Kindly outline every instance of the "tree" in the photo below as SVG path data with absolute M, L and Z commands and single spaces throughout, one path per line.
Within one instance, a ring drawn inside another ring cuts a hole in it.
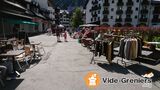
M 83 24 L 83 19 L 82 21 L 83 17 L 83 14 L 80 8 L 76 8 L 74 12 L 73 13 L 71 20 L 71 23 L 72 27 L 76 28 L 80 27 L 78 26 Z

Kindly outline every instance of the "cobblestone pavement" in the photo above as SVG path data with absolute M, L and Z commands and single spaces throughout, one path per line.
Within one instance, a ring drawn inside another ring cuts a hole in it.
M 54 36 L 40 35 L 39 36 L 31 37 L 30 40 L 33 41 L 38 42 L 42 42 L 42 44 L 41 44 L 44 48 L 46 52 L 43 56 L 42 60 L 38 63 L 31 65 L 29 69 L 22 73 L 20 78 L 16 81 L 12 81 L 11 80 L 12 84 L 17 84 L 17 86 L 10 85 L 7 87 L 13 88 L 17 90 L 93 90 L 144 90 L 160 90 L 160 82 L 156 81 L 152 84 L 152 88 L 146 87 L 144 87 L 144 83 L 124 83 L 120 82 L 116 83 L 108 83 L 110 82 L 103 83 L 102 78 L 106 78 L 115 79 L 121 80 L 122 78 L 131 79 L 145 79 L 139 75 L 140 67 L 144 66 L 156 69 L 158 73 L 160 69 L 159 65 L 154 66 L 150 66 L 145 64 L 137 65 L 132 65 L 133 67 L 137 67 L 139 68 L 135 70 L 137 71 L 132 70 L 132 67 L 125 68 L 120 65 L 114 64 L 112 66 L 108 65 L 105 59 L 105 57 L 98 57 L 94 59 L 96 59 L 98 64 L 90 64 L 90 61 L 92 57 L 92 53 L 87 49 L 81 46 L 78 42 L 78 40 L 76 40 L 69 38 L 68 42 L 57 43 L 56 41 L 56 37 Z M 95 88 L 90 88 L 86 87 L 84 80 L 84 78 L 89 71 L 97 72 L 100 76 L 101 77 L 101 81 L 99 86 Z M 119 58 L 114 58 L 117 59 Z

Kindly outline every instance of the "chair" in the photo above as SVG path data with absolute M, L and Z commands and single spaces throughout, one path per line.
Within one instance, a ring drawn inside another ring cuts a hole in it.
M 18 43 L 17 48 L 18 50 L 23 49 L 26 51 L 24 53 L 20 55 L 15 57 L 16 59 L 16 61 L 21 71 L 22 69 L 23 71 L 21 64 L 20 66 L 20 62 L 25 62 L 28 67 L 29 65 L 28 61 L 32 58 L 29 57 L 30 52 L 29 54 L 30 50 L 30 48 L 29 47 L 25 47 L 24 43 L 24 39 L 20 39 L 22 40 L 17 40 Z
M 38 55 L 42 55 L 45 54 L 46 53 L 44 48 L 43 47 L 41 43 L 38 45 L 36 45 L 36 53 L 37 51 Z M 41 52 L 42 49 L 43 53 L 43 54 Z
M 5 75 L 6 73 L 7 68 L 4 66 L 0 66 L 0 83 L 4 88 L 5 85 L 2 79 Z
M 20 62 L 21 62 L 25 61 L 26 63 L 25 58 L 25 53 L 23 53 L 20 55 L 15 57 L 16 63 L 17 61 L 18 67 L 21 69 L 19 70 L 23 70 L 21 64 L 20 66 Z M 28 64 L 27 62 L 26 64 Z
M 25 52 L 22 54 L 18 56 L 16 56 L 16 61 L 20 69 L 22 70 L 22 65 L 21 67 L 20 62 L 25 62 L 28 67 L 29 65 L 28 61 L 31 60 L 32 62 L 33 54 L 34 53 L 32 53 L 30 48 L 32 48 L 28 45 L 29 46 L 25 45 L 24 48 Z
M 27 47 L 27 46 L 24 47 L 25 53 L 25 60 L 27 65 L 28 61 L 33 59 L 33 54 L 31 50 L 32 50 L 30 46 Z M 28 65 L 29 65 L 29 64 L 28 63 Z

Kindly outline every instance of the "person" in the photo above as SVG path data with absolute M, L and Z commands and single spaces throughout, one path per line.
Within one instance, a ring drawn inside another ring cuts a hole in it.
M 51 28 L 48 28 L 47 31 L 47 32 L 50 37 L 52 32 Z
M 64 30 L 64 35 L 63 33 L 64 38 L 64 41 L 67 42 L 67 32 L 68 31 Z
M 6 74 L 7 67 L 2 65 L 0 65 L 0 71 L 3 78 Z
M 69 36 L 72 37 L 72 32 L 70 28 L 69 30 L 68 28 Z
M 57 29 L 55 31 L 57 39 L 57 42 L 61 42 L 60 37 L 60 32 L 61 32 L 59 28 L 58 27 L 54 27 Z

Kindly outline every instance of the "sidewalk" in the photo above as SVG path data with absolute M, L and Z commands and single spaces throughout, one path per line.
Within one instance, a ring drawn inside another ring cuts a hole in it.
M 104 57 L 98 58 L 95 59 L 99 61 L 98 64 L 90 64 L 90 61 L 92 57 L 92 53 L 90 52 L 85 48 L 80 45 L 77 40 L 69 38 L 68 42 L 57 43 L 56 41 L 56 37 L 54 36 L 40 35 L 39 36 L 31 37 L 30 40 L 33 41 L 37 42 L 37 41 L 41 42 L 45 49 L 48 56 L 44 55 L 42 60 L 35 66 L 33 66 L 23 73 L 22 74 L 20 78 L 14 81 L 11 81 L 5 89 L 6 90 L 15 90 L 66 90 L 90 90 L 90 89 L 86 87 L 84 80 L 85 75 L 89 72 L 91 71 L 99 73 L 102 78 L 113 78 L 120 79 L 118 78 L 137 79 L 143 79 L 143 77 L 142 77 L 132 70 L 132 66 L 128 69 L 116 64 L 112 66 L 108 65 L 105 58 Z M 130 84 L 118 83 L 113 83 L 115 84 L 107 83 L 103 83 L 101 80 L 100 86 L 92 90 L 159 90 L 160 86 L 160 84 L 156 84 L 159 82 L 156 82 L 155 86 L 153 83 L 152 88 L 142 87 L 143 84 L 134 84 L 128 83 Z M 47 60 L 43 58 L 47 56 Z M 139 72 L 139 68 L 135 70 Z M 158 68 L 160 65 L 154 67 Z M 137 67 L 138 66 L 133 66 L 133 67 Z M 62 40 L 63 42 L 63 37 Z

